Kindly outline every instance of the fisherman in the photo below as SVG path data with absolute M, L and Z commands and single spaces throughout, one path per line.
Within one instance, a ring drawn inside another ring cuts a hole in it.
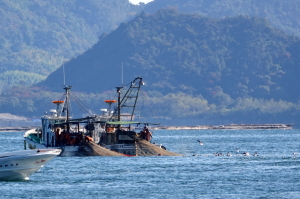
M 65 144 L 70 145 L 71 144 L 72 136 L 71 138 L 70 133 L 67 133 L 66 135 L 66 139 L 67 143 Z
M 61 146 L 66 144 L 66 132 L 64 129 L 61 133 L 60 138 L 60 144 Z
M 144 128 L 140 133 L 140 135 L 142 139 L 146 139 L 146 127 L 144 127 Z
M 144 127 L 145 136 L 145 140 L 147 141 L 151 141 L 152 137 L 152 134 L 147 127 Z
M 60 138 L 60 129 L 58 129 L 60 128 L 56 129 L 55 134 L 55 144 L 57 148 L 59 146 Z

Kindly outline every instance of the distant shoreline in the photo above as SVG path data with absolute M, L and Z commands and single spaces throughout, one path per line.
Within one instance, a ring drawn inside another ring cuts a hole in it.
M 251 130 L 258 129 L 256 130 L 263 129 L 293 129 L 293 124 L 232 124 L 228 125 L 207 125 L 187 126 L 161 126 L 155 127 L 157 126 L 152 126 L 151 129 L 158 130 L 202 130 L 206 129 L 233 130 Z M 25 127 L 0 127 L 0 132 L 7 132 L 7 131 L 11 132 L 26 131 L 31 129 L 38 128 L 35 126 L 29 126 Z
M 25 131 L 36 128 L 38 128 L 33 126 L 29 126 L 27 127 L 0 127 L 0 132 L 12 132 Z
M 258 129 L 256 130 L 263 129 L 293 129 L 293 124 L 231 124 L 229 125 L 206 125 L 188 126 L 167 126 L 155 127 L 152 129 L 165 129 L 170 130 L 195 129 L 195 130 L 199 129 L 210 129 L 229 130 L 251 130 Z

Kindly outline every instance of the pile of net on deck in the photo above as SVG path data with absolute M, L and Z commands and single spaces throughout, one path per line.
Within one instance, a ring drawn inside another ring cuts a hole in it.
M 86 144 L 92 152 L 92 155 L 97 156 L 124 156 L 123 154 L 110 150 L 96 144 L 97 143 L 91 142 L 90 142 L 86 143 Z
M 168 151 L 153 144 L 143 139 L 136 139 L 136 152 L 137 156 L 181 156 L 183 155 L 172 152 Z M 110 150 L 105 148 L 96 144 L 97 143 L 91 142 L 86 143 L 87 147 L 91 150 L 91 155 L 98 156 L 124 156 L 126 155 Z
M 183 156 L 180 154 L 168 151 L 153 144 L 143 139 L 136 139 L 137 155 L 140 156 L 175 156 Z

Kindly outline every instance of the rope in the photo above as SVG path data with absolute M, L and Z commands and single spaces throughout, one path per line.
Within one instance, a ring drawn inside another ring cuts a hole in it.
M 87 107 L 76 95 L 71 92 L 70 91 L 70 96 L 71 94 L 74 99 L 74 102 L 78 105 L 81 110 L 86 112 L 89 116 L 92 116 L 92 114 L 96 114 L 90 110 L 92 109 L 88 109 L 84 107 Z
M 149 108 L 153 115 L 156 120 L 157 123 L 160 123 L 157 116 L 156 115 L 150 103 L 148 103 Z M 143 107 L 145 103 L 146 100 L 147 102 L 147 98 L 145 94 L 143 93 L 142 92 L 143 102 L 144 102 Z

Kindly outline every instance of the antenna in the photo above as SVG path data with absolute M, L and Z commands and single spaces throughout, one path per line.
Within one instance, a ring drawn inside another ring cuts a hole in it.
M 123 80 L 123 63 L 122 61 L 121 70 L 121 79 L 122 87 L 124 85 Z
M 66 85 L 65 80 L 65 74 L 64 63 L 66 62 L 63 62 L 63 71 L 64 83 L 63 85 L 65 86 Z

